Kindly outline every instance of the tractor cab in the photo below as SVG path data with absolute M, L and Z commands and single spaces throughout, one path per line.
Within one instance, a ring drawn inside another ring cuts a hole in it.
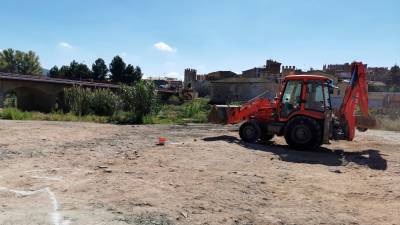
M 332 81 L 326 77 L 314 75 L 290 75 L 283 79 L 281 87 L 280 96 L 277 100 L 277 110 L 280 120 L 285 121 L 296 115 L 302 114 L 319 119 L 323 118 L 325 112 L 332 109 L 330 95 L 333 91 Z

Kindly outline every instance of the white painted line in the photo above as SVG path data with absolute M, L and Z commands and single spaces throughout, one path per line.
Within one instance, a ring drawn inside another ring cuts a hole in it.
M 62 179 L 62 177 L 54 177 L 40 176 L 30 176 L 33 178 L 40 179 L 44 179 L 54 181 L 61 181 Z
M 53 209 L 52 215 L 52 219 L 53 225 L 69 225 L 71 221 L 67 220 L 63 220 L 61 219 L 61 215 L 58 210 L 59 210 L 59 205 L 55 195 L 50 189 L 51 188 L 46 187 L 46 188 L 33 191 L 25 191 L 10 189 L 4 187 L 0 187 L 0 191 L 10 192 L 14 193 L 18 196 L 28 196 L 40 193 L 47 193 L 48 196 L 52 203 Z

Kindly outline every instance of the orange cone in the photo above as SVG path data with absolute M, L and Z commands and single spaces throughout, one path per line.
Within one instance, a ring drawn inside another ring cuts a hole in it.
M 160 137 L 157 145 L 164 145 L 167 140 L 168 139 L 164 137 Z

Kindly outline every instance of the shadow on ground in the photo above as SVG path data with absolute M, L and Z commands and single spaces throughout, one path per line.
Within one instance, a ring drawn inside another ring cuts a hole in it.
M 252 150 L 268 152 L 275 154 L 283 161 L 297 163 L 316 164 L 320 164 L 328 166 L 344 166 L 351 162 L 368 167 L 375 170 L 387 170 L 387 160 L 382 157 L 379 150 L 371 149 L 355 152 L 347 152 L 341 149 L 330 149 L 322 147 L 315 150 L 300 151 L 291 149 L 285 145 L 278 145 L 272 142 L 258 143 L 253 144 L 251 143 L 245 143 L 236 137 L 227 135 L 220 136 L 203 138 L 202 140 L 207 142 L 218 141 L 225 141 L 229 143 L 234 143 Z

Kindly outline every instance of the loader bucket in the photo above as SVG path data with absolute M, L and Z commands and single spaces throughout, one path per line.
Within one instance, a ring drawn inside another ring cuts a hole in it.
M 227 124 L 229 113 L 230 112 L 240 107 L 241 106 L 231 105 L 214 105 L 211 110 L 208 116 L 208 120 L 210 123 L 221 124 Z

